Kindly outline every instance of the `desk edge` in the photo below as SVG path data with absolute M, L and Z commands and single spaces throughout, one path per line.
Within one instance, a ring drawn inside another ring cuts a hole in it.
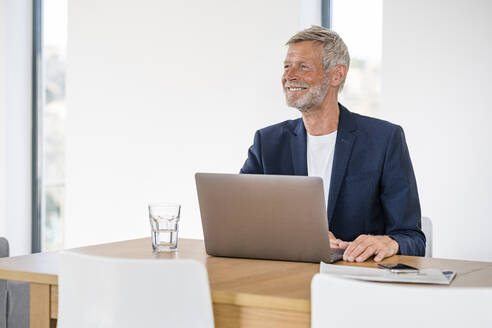
M 310 313 L 311 309 L 310 300 L 287 297 L 277 297 L 262 295 L 242 293 L 235 293 L 220 291 L 212 291 L 212 302 L 220 304 L 229 304 L 238 306 L 257 307 L 262 308 L 306 313 Z
M 30 283 L 36 283 L 54 285 L 58 285 L 58 279 L 57 275 L 38 273 L 29 272 L 21 271 L 13 271 L 2 269 L 0 269 L 0 275 L 1 279 L 8 280 L 20 281 Z

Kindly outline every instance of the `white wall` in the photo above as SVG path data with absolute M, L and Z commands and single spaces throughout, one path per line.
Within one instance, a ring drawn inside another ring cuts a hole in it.
M 18 255 L 30 253 L 31 249 L 31 87 L 31 72 L 32 40 L 31 36 L 32 22 L 32 13 L 31 0 L 0 0 L 0 164 L 0 235 L 8 238 L 10 245 L 11 255 Z
M 181 229 L 183 237 L 203 237 L 194 181 L 194 172 L 238 172 L 246 158 L 255 130 L 270 124 L 299 116 L 296 111 L 286 107 L 280 83 L 286 41 L 299 27 L 299 0 L 201 1 L 170 1 L 72 0 L 68 6 L 67 129 L 67 200 L 65 228 L 66 247 L 76 246 L 150 235 L 146 203 L 151 200 L 175 201 L 183 204 Z
M 489 126 L 492 119 L 492 101 L 490 97 L 492 90 L 492 2 L 485 0 L 460 1 L 438 0 L 431 1 L 417 0 L 385 0 L 383 7 L 383 64 L 382 117 L 404 126 L 417 178 L 423 214 L 432 218 L 434 225 L 434 238 L 435 256 L 440 257 L 492 260 L 492 221 L 491 217 L 492 171 L 492 131 Z
M 321 26 L 322 24 L 322 0 L 300 0 L 298 9 L 299 23 L 299 30 L 311 27 L 312 25 L 316 25 Z

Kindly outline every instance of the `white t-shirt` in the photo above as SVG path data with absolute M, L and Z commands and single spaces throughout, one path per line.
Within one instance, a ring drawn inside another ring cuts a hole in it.
M 333 161 L 337 132 L 337 130 L 329 134 L 320 136 L 314 136 L 307 134 L 307 158 L 308 176 L 314 176 L 321 177 L 323 181 L 324 194 L 326 207 L 327 208 Z

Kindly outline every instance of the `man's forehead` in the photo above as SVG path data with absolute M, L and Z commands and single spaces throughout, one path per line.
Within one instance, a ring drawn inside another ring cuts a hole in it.
M 293 61 L 304 60 L 317 61 L 321 59 L 322 47 L 322 43 L 315 41 L 302 41 L 290 44 L 289 44 L 286 56 L 285 61 Z

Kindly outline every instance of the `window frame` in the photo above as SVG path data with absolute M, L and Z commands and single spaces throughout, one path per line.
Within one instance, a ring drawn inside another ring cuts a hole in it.
M 322 26 L 326 28 L 331 28 L 332 17 L 331 4 L 331 0 L 321 0 L 321 18 Z
M 42 224 L 42 184 L 43 178 L 42 174 L 43 170 L 42 154 L 43 146 L 43 96 L 42 45 L 42 0 L 33 0 L 32 5 L 33 30 L 32 31 L 32 125 L 31 148 L 32 174 L 31 178 L 32 194 L 31 202 L 32 207 L 31 250 L 32 254 L 41 252 Z

